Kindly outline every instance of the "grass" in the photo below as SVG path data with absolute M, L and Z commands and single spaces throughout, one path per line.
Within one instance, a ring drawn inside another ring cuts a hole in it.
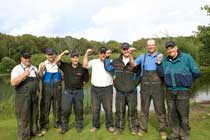
M 84 129 L 82 133 L 77 133 L 75 127 L 74 115 L 71 115 L 70 124 L 70 128 L 68 132 L 64 135 L 59 134 L 56 129 L 53 128 L 52 121 L 52 114 L 50 117 L 50 128 L 48 132 L 45 136 L 40 138 L 38 137 L 33 138 L 32 140 L 159 140 L 158 125 L 158 123 L 154 112 L 150 112 L 149 131 L 148 129 L 149 132 L 142 137 L 134 136 L 133 136 L 129 133 L 127 121 L 126 123 L 126 127 L 124 131 L 121 135 L 114 135 L 106 131 L 105 124 L 104 125 L 105 120 L 103 112 L 101 115 L 101 127 L 98 131 L 94 133 L 90 133 L 89 130 L 91 127 L 91 117 L 93 117 L 89 114 L 84 115 Z M 191 129 L 191 140 L 210 140 L 210 132 L 209 134 L 210 126 L 210 105 L 208 104 L 197 104 L 193 103 L 191 109 L 190 119 Z M 17 139 L 17 133 L 16 120 L 13 116 L 13 118 L 2 120 L 0 120 L 0 133 L 1 131 L 0 139 L 3 140 L 12 140 Z

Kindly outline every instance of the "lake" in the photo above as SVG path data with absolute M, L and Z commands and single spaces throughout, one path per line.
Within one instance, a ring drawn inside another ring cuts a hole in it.
M 201 102 L 210 101 L 210 72 L 202 72 L 200 78 L 195 81 L 192 88 L 191 98 L 191 102 Z M 12 103 L 14 100 L 14 89 L 11 87 L 9 82 L 10 76 L 0 76 L 0 103 L 4 102 L 8 102 Z M 84 89 L 85 93 L 85 97 L 84 104 L 88 109 L 90 105 L 90 95 L 89 97 L 90 90 L 90 86 L 88 85 L 86 85 Z M 139 93 L 140 89 L 138 86 L 138 110 L 140 110 L 140 100 Z M 114 94 L 114 101 L 115 99 L 115 92 Z M 114 112 L 115 111 L 115 107 L 113 107 Z M 113 106 L 115 103 L 116 102 L 113 102 Z M 153 109 L 152 105 L 151 108 L 152 109 Z

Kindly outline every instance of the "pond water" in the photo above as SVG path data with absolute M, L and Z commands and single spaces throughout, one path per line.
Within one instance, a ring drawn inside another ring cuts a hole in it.
M 195 81 L 192 88 L 191 97 L 191 102 L 197 102 L 210 101 L 210 72 L 202 72 L 200 78 Z M 10 76 L 0 76 L 0 102 L 7 101 L 12 102 L 14 98 L 14 89 L 10 86 L 9 82 Z M 85 102 L 87 102 L 90 104 L 90 96 L 86 95 L 91 91 L 89 91 L 90 87 L 88 84 L 85 88 L 86 100 Z M 140 89 L 138 86 L 138 110 L 140 110 L 140 95 L 139 93 Z M 114 97 L 113 101 L 115 100 L 115 94 L 114 92 Z M 115 107 L 113 106 L 113 110 L 115 111 Z M 114 106 L 115 102 L 113 102 L 113 104 Z M 151 105 L 151 109 L 153 108 Z

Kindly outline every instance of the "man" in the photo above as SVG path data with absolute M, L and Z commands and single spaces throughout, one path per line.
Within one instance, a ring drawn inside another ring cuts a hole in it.
M 189 105 L 190 90 L 193 80 L 194 80 L 199 77 L 200 73 L 200 71 L 192 56 L 186 53 L 179 51 L 174 41 L 168 41 L 165 46 L 167 50 L 168 56 L 163 58 L 163 56 L 161 53 L 158 57 L 157 62 L 158 67 L 158 71 L 160 75 L 164 80 L 167 90 L 167 99 L 168 111 L 169 121 L 172 132 L 171 136 L 167 139 L 174 140 L 189 140 L 189 134 L 190 130 L 189 123 L 189 109 L 190 103 Z
M 58 67 L 54 62 L 56 57 L 56 52 L 51 48 L 47 48 L 46 50 L 46 54 L 47 60 L 39 64 L 39 75 L 41 79 L 42 77 L 42 96 L 40 106 L 40 128 L 43 135 L 44 135 L 49 128 L 49 117 L 51 105 L 52 103 L 53 110 L 54 124 L 54 128 L 60 128 L 61 124 L 61 92 L 62 88 L 61 83 L 62 82 L 61 77 L 61 73 Z
M 37 94 L 38 88 L 38 80 L 37 69 L 35 66 L 31 65 L 31 54 L 27 51 L 26 50 L 22 52 L 21 61 L 21 63 L 15 66 L 12 71 L 11 74 L 11 85 L 15 87 L 16 94 L 15 95 L 15 108 L 17 121 L 18 133 L 18 139 L 21 140 L 28 140 L 33 136 L 38 135 L 38 124 L 37 126 L 38 118 L 38 92 Z
M 127 43 L 123 43 L 121 47 L 121 53 L 119 58 L 115 59 L 111 62 L 108 55 L 105 61 L 105 66 L 106 70 L 110 72 L 114 75 L 115 79 L 114 80 L 114 84 L 116 91 L 116 130 L 114 134 L 122 133 L 124 129 L 125 122 L 126 104 L 128 107 L 128 114 L 129 126 L 130 130 L 133 135 L 137 134 L 138 128 L 137 106 L 137 89 L 136 89 L 138 82 L 137 84 L 136 70 L 130 66 L 129 59 L 129 55 L 130 55 L 129 51 L 130 45 Z M 136 67 L 139 68 L 141 67 Z
M 165 134 L 166 128 L 166 116 L 164 98 L 163 89 L 161 80 L 158 75 L 156 63 L 157 59 L 159 53 L 156 50 L 156 44 L 154 39 L 150 39 L 148 40 L 147 41 L 147 48 L 148 50 L 145 54 L 141 55 L 135 59 L 135 62 L 133 59 L 132 54 L 130 58 L 131 64 L 131 65 L 135 66 L 140 64 L 142 69 L 141 76 L 141 103 L 140 124 L 140 128 L 138 134 L 140 136 L 147 132 L 148 128 L 148 123 L 149 111 L 151 100 L 153 100 L 155 110 L 159 123 L 159 127 L 160 135 L 161 139 L 166 139 L 166 132 Z
M 70 63 L 63 62 L 61 61 L 59 65 L 59 68 L 63 71 L 64 75 L 64 79 L 65 89 L 62 95 L 62 103 L 61 107 L 62 113 L 61 119 L 62 123 L 62 127 L 61 134 L 65 134 L 67 130 L 68 132 L 69 126 L 69 118 L 73 107 L 75 113 L 76 127 L 77 132 L 82 132 L 83 126 L 83 101 L 84 97 L 83 88 L 84 82 L 88 82 L 89 76 L 88 70 L 82 67 L 82 66 L 79 62 L 79 54 L 76 52 L 72 52 L 70 55 Z M 62 58 L 65 54 L 69 54 L 69 50 L 66 50 L 60 54 L 56 59 L 56 63 L 58 63 Z
M 105 62 L 107 48 L 103 46 L 99 48 L 99 58 L 88 61 L 88 56 L 91 54 L 92 50 L 93 49 L 87 49 L 83 61 L 83 67 L 86 68 L 92 68 L 91 79 L 91 100 L 93 116 L 92 122 L 92 126 L 93 126 L 90 130 L 90 132 L 95 132 L 99 127 L 100 129 L 100 115 L 101 105 L 102 103 L 105 112 L 106 120 L 106 127 L 109 132 L 114 132 L 113 123 L 112 110 L 113 92 L 113 88 L 112 84 L 113 84 L 112 76 L 105 70 L 104 65 L 104 60 Z

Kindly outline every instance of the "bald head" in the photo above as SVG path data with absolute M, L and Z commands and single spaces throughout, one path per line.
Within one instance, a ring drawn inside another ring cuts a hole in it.
M 156 49 L 156 44 L 154 39 L 149 39 L 148 38 L 147 43 L 148 52 L 152 54 L 155 53 Z

